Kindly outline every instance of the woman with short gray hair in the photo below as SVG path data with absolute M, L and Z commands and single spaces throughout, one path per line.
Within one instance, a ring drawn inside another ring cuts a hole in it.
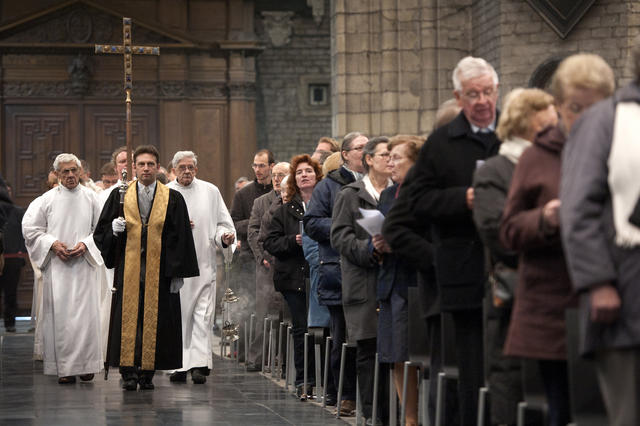
M 362 179 L 345 186 L 337 196 L 332 216 L 331 237 L 331 244 L 340 255 L 342 270 L 342 300 L 348 337 L 351 342 L 357 343 L 357 376 L 363 403 L 364 416 L 370 419 L 372 412 L 373 390 L 373 375 L 375 359 L 377 330 L 376 299 L 376 288 L 378 269 L 378 260 L 373 249 L 370 236 L 355 222 L 360 217 L 359 208 L 372 210 L 377 208 L 381 192 L 392 184 L 390 177 L 389 152 L 387 148 L 388 138 L 378 137 L 368 141 L 363 148 L 363 164 L 367 173 Z

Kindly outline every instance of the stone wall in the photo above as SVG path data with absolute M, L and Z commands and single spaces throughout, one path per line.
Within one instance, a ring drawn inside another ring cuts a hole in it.
M 401 2 L 393 0 L 334 0 L 332 12 L 333 29 L 332 34 L 333 130 L 334 134 L 341 135 L 357 129 L 371 135 L 405 133 L 426 134 L 431 130 L 435 111 L 440 103 L 450 97 L 450 71 L 458 59 L 469 52 L 471 47 L 471 0 L 453 0 L 445 2 L 434 0 L 408 0 Z
M 614 71 L 619 85 L 624 84 L 630 80 L 630 71 L 628 67 L 628 55 L 633 37 L 638 34 L 638 25 L 640 21 L 640 7 L 637 2 L 625 0 L 599 0 L 590 8 L 565 39 L 561 39 L 552 29 L 526 2 L 517 0 L 502 0 L 500 4 L 499 19 L 499 56 L 496 61 L 496 68 L 500 76 L 503 94 L 514 87 L 527 85 L 535 71 L 544 64 L 577 52 L 587 52 L 599 54 L 610 64 Z M 481 51 L 481 47 L 474 45 L 474 51 Z
M 438 105 L 452 96 L 451 72 L 460 58 L 470 54 L 483 57 L 493 64 L 500 76 L 502 95 L 514 87 L 530 85 L 535 74 L 539 83 L 561 58 L 580 51 L 600 54 L 613 67 L 620 86 L 630 80 L 628 57 L 632 40 L 640 31 L 640 4 L 630 0 L 599 0 L 590 8 L 564 40 L 525 0 L 402 0 L 333 0 L 331 9 L 332 31 L 331 47 L 333 96 L 333 133 L 340 136 L 355 129 L 373 135 L 403 133 L 429 134 Z
M 272 149 L 278 161 L 288 161 L 295 154 L 313 152 L 318 139 L 323 136 L 331 136 L 330 65 L 329 43 L 330 37 L 329 0 L 325 1 L 324 14 L 318 24 L 314 19 L 309 8 L 306 12 L 266 11 L 258 12 L 256 32 L 266 44 L 266 49 L 256 58 L 257 84 L 258 95 L 256 114 L 258 128 L 257 133 L 258 146 Z M 309 104 L 309 84 L 327 84 L 327 105 L 313 106 Z M 286 29 L 290 30 L 288 38 Z

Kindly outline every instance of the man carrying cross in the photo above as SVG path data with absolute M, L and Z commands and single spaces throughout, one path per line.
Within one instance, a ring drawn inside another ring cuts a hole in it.
M 124 198 L 124 217 L 120 217 L 119 207 L 119 191 L 112 191 L 103 209 L 93 236 L 108 269 L 116 267 L 116 289 L 110 341 L 108 347 L 110 366 L 119 366 L 123 381 L 123 388 L 127 390 L 153 389 L 152 379 L 156 369 L 167 370 L 182 368 L 182 344 L 180 299 L 179 292 L 183 279 L 199 275 L 195 248 L 186 204 L 181 194 L 156 181 L 159 156 L 157 149 L 149 144 L 136 148 L 133 156 L 134 166 L 138 180 L 129 185 Z

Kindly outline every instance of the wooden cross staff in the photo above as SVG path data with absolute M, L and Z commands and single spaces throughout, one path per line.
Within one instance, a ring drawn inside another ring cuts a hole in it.
M 127 169 L 129 176 L 133 177 L 133 169 L 131 166 L 132 150 L 131 143 L 131 111 L 132 73 L 132 54 L 151 55 L 160 55 L 160 47 L 144 46 L 132 46 L 132 33 L 131 28 L 132 22 L 131 18 L 123 17 L 123 45 L 95 45 L 95 53 L 120 54 L 124 54 L 124 88 L 126 95 L 125 104 L 126 102 L 126 127 Z

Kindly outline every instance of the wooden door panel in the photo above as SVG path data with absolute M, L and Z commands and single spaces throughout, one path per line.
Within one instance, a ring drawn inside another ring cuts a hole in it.
M 43 193 L 46 189 L 44 182 L 56 156 L 63 152 L 70 152 L 82 157 L 83 153 L 79 138 L 78 106 L 69 105 L 48 106 L 6 105 L 5 110 L 5 150 L 3 158 L 5 163 L 3 168 L 7 178 L 14 186 L 14 198 L 17 204 L 24 206 L 28 205 L 33 199 Z
M 99 179 L 98 173 L 102 164 L 110 161 L 112 152 L 117 148 L 126 144 L 125 135 L 125 118 L 124 105 L 91 105 L 85 107 L 85 121 L 84 125 L 85 131 L 86 158 L 92 165 L 94 181 Z M 157 107 L 153 105 L 137 105 L 133 108 L 132 125 L 132 148 L 144 144 L 159 145 L 157 125 Z

